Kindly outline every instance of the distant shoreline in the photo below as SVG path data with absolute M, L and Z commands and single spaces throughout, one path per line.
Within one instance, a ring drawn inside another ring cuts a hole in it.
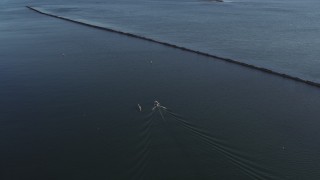
M 315 82 L 307 80 L 297 77 L 282 73 L 278 72 L 268 69 L 245 63 L 235 60 L 227 58 L 221 57 L 207 53 L 199 51 L 194 50 L 180 46 L 156 40 L 146 37 L 137 35 L 130 33 L 112 29 L 111 28 L 103 27 L 71 19 L 56 15 L 44 12 L 35 8 L 30 6 L 25 6 L 29 9 L 38 13 L 56 18 L 71 22 L 90 27 L 103 30 L 120 34 L 144 40 L 156 43 L 175 48 L 182 50 L 213 58 L 225 61 L 231 63 L 236 64 L 253 69 L 261 71 L 267 73 L 279 76 L 285 78 L 293 80 L 299 82 L 305 83 L 305 84 L 320 88 L 320 83 Z M 224 1 L 219 0 L 215 0 L 217 1 L 222 2 Z

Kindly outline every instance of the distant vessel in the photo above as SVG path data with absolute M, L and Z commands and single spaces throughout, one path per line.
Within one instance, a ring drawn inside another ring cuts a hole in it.
M 225 2 L 222 0 L 208 0 L 206 1 L 217 2 Z
M 142 108 L 140 104 L 138 104 L 139 111 L 141 112 L 142 110 Z
M 154 110 L 157 108 L 168 109 L 166 107 L 162 106 L 161 106 L 159 102 L 155 100 L 154 103 L 154 107 L 151 109 Z
M 160 103 L 158 101 L 154 101 L 154 106 L 156 107 L 160 107 Z

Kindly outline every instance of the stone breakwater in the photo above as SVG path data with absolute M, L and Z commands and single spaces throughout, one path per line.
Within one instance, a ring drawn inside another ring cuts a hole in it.
M 222 57 L 199 51 L 180 46 L 160 41 L 150 38 L 122 31 L 96 25 L 91 24 L 77 20 L 75 20 L 46 12 L 40 10 L 36 8 L 29 6 L 25 6 L 29 9 L 38 13 L 52 17 L 75 23 L 78 24 L 94 28 L 103 30 L 120 34 L 136 38 L 145 40 L 147 41 L 156 43 L 182 50 L 213 58 L 227 62 L 240 65 L 246 67 L 256 70 L 257 70 L 274 75 L 299 82 L 316 87 L 320 88 L 320 83 L 315 82 L 303 79 L 302 78 L 293 76 L 279 72 L 274 71 L 270 69 L 265 68 L 249 64 L 236 60 Z

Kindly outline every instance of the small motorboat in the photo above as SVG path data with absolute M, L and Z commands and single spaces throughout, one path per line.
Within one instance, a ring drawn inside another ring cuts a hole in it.
M 157 108 L 168 109 L 166 107 L 162 106 L 161 106 L 159 102 L 155 100 L 154 102 L 154 106 L 152 110 L 155 110 Z

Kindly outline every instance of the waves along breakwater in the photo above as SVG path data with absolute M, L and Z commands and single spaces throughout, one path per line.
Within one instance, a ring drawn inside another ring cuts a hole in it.
M 307 80 L 297 77 L 286 74 L 261 67 L 245 63 L 232 59 L 221 57 L 203 52 L 199 51 L 168 43 L 156 40 L 146 37 L 126 32 L 105 27 L 103 27 L 91 24 L 77 20 L 75 20 L 45 12 L 42 11 L 36 8 L 29 6 L 25 6 L 29 9 L 41 14 L 56 18 L 75 23 L 94 28 L 103 30 L 120 34 L 144 40 L 156 43 L 175 48 L 182 50 L 213 58 L 225 61 L 231 63 L 236 64 L 253 69 L 261 71 L 267 73 L 279 76 L 285 78 L 300 82 L 316 87 L 320 88 L 320 83 L 315 82 Z

